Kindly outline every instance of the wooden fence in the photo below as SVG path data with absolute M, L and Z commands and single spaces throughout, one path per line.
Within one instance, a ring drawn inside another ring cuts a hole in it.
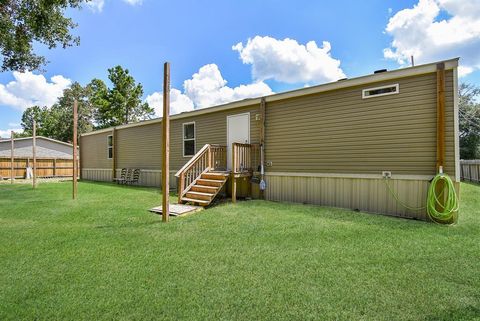
M 36 158 L 36 177 L 71 177 L 73 174 L 73 159 L 66 159 Z M 33 160 L 30 158 L 14 158 L 14 172 L 15 178 L 26 178 L 26 169 L 33 166 Z M 11 177 L 11 162 L 10 158 L 0 158 L 0 179 L 6 179 Z
M 460 169 L 461 179 L 465 181 L 469 181 L 473 182 L 480 183 L 480 160 L 460 160 Z

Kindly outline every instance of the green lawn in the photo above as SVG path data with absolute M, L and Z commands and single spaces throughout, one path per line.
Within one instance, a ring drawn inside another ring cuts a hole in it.
M 148 208 L 160 204 L 161 198 L 157 190 L 84 182 L 79 184 L 79 200 L 71 201 L 71 183 L 41 184 L 35 192 L 27 185 L 0 185 L 0 320 L 342 320 L 480 320 L 480 187 L 463 183 L 460 220 L 458 226 L 448 227 L 416 221 L 321 207 L 257 201 L 226 203 L 187 217 L 175 218 L 168 224 L 161 223 L 161 217 L 147 212 Z

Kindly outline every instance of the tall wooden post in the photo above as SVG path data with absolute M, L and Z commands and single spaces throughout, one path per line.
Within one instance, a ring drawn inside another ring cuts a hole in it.
M 73 182 L 72 191 L 72 198 L 76 200 L 77 194 L 77 179 L 78 175 L 77 158 L 77 134 L 78 112 L 78 104 L 76 99 L 74 100 L 73 111 L 73 171 L 72 184 Z
M 36 186 L 36 122 L 34 119 L 33 124 L 33 128 L 32 147 L 32 155 L 33 159 L 32 174 L 32 186 L 35 190 Z
M 115 126 L 112 130 L 112 181 L 115 181 L 116 179 L 117 157 L 116 156 L 116 136 L 117 134 Z
M 437 164 L 436 162 L 437 172 L 442 171 L 444 167 L 445 151 L 445 64 L 440 62 L 437 66 Z
M 162 222 L 168 222 L 169 216 L 169 137 L 169 123 L 170 101 L 170 65 L 167 61 L 164 65 L 163 99 L 163 106 L 162 133 L 163 137 L 162 152 Z
M 14 131 L 11 131 L 11 167 L 11 184 L 15 183 L 14 182 L 15 176 L 14 155 Z
M 231 184 L 232 192 L 231 190 L 232 196 L 232 203 L 235 203 L 236 201 L 236 192 L 237 188 L 236 181 L 236 169 L 237 157 L 237 153 L 236 144 L 234 143 L 232 143 L 232 159 L 231 172 L 232 170 L 231 177 Z

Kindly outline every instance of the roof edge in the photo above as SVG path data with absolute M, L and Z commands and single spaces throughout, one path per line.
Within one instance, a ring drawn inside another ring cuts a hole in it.
M 36 136 L 36 139 L 42 139 L 56 143 L 62 144 L 71 147 L 73 147 L 73 145 L 62 141 L 47 137 L 43 136 Z M 14 142 L 16 141 L 33 139 L 33 135 L 28 137 L 13 138 Z M 9 139 L 5 139 L 0 142 L 11 142 L 11 138 Z
M 251 98 L 220 105 L 199 109 L 169 116 L 171 120 L 179 119 L 189 117 L 231 109 L 249 106 L 255 104 L 260 104 L 262 98 L 265 98 L 266 103 L 270 102 L 329 91 L 345 88 L 357 86 L 374 82 L 384 81 L 435 72 L 438 63 L 444 63 L 446 70 L 454 69 L 458 67 L 458 62 L 460 58 L 456 57 L 451 59 L 397 69 L 376 74 L 370 74 L 339 81 L 332 82 L 313 86 L 305 88 L 301 88 L 257 98 Z M 162 122 L 162 117 L 158 118 L 107 128 L 82 134 L 81 136 L 86 136 L 110 132 L 114 129 L 121 129 L 157 123 Z

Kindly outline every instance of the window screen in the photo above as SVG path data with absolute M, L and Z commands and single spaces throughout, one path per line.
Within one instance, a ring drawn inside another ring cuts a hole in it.
M 108 155 L 108 159 L 112 159 L 113 157 L 113 137 L 114 136 L 110 135 L 108 136 L 107 137 L 107 143 Z
M 195 123 L 187 123 L 183 124 L 183 156 L 194 156 L 195 154 Z

